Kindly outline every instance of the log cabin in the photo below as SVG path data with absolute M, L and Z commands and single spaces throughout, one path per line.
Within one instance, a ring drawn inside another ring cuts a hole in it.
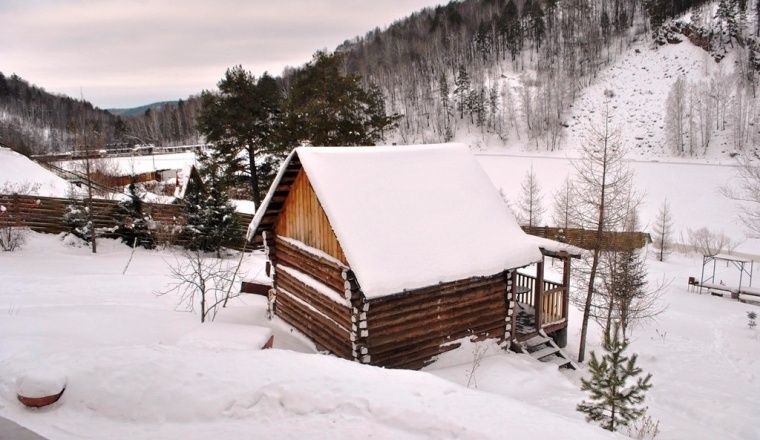
M 279 317 L 312 340 L 319 349 L 356 362 L 385 367 L 418 369 L 434 361 L 438 355 L 458 347 L 460 339 L 495 339 L 506 349 L 545 330 L 561 344 L 566 339 L 570 261 L 577 248 L 523 233 L 505 202 L 465 144 L 373 147 L 298 147 L 289 154 L 249 227 L 247 239 L 264 248 L 273 281 L 269 296 L 269 315 Z M 544 260 L 548 257 L 560 259 L 561 280 L 552 282 L 544 278 Z

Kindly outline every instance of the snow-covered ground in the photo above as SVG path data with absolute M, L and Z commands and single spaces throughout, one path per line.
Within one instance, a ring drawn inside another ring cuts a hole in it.
M 124 276 L 130 250 L 117 242 L 101 241 L 97 256 L 85 248 L 71 247 L 57 237 L 33 234 L 28 245 L 18 253 L 0 253 L 0 414 L 54 439 L 101 438 L 240 438 L 256 433 L 256 438 L 493 438 L 502 438 L 505 433 L 543 438 L 605 437 L 607 433 L 586 424 L 574 408 L 584 397 L 579 390 L 579 373 L 565 373 L 521 355 L 505 354 L 489 343 L 480 347 L 467 343 L 422 372 L 393 371 L 361 366 L 315 353 L 315 347 L 277 320 L 266 320 L 264 298 L 253 296 L 240 297 L 218 315 L 217 322 L 229 325 L 199 328 L 199 315 L 175 311 L 178 297 L 153 294 L 168 284 L 167 252 L 139 250 Z M 641 367 L 653 374 L 654 387 L 648 394 L 649 413 L 659 421 L 663 439 L 758 439 L 757 410 L 760 405 L 758 333 L 747 328 L 746 311 L 759 309 L 736 301 L 687 291 L 686 279 L 701 272 L 700 256 L 673 255 L 668 263 L 649 262 L 649 281 L 673 280 L 664 298 L 669 308 L 659 319 L 636 330 L 631 348 L 640 354 Z M 714 190 L 732 176 L 729 166 L 635 162 L 637 186 L 648 193 L 648 220 L 662 197 L 668 196 L 679 228 L 713 226 L 731 235 L 741 234 L 733 204 L 718 196 Z M 523 156 L 481 155 L 477 157 L 493 181 L 511 196 L 532 162 L 548 195 L 572 167 L 568 159 Z M 62 400 L 44 410 L 26 410 L 15 398 L 19 378 L 39 369 L 52 369 L 68 380 Z M 276 350 L 259 351 L 249 342 L 260 337 L 254 326 L 272 329 Z M 577 353 L 580 313 L 571 311 L 569 353 Z M 21 168 L 5 156 L 4 180 L 22 181 Z M 259 254 L 244 259 L 249 278 L 261 272 L 263 260 Z M 472 375 L 474 352 L 488 347 L 488 355 Z M 736 271 L 721 266 L 717 278 L 730 282 Z M 590 348 L 599 347 L 599 332 L 592 328 Z
M 176 311 L 177 296 L 155 296 L 168 283 L 167 252 L 138 250 L 124 276 L 131 249 L 117 242 L 101 240 L 96 256 L 85 247 L 74 247 L 52 235 L 32 234 L 28 245 L 20 252 L 0 254 L 0 414 L 53 439 L 106 438 L 243 438 L 255 434 L 255 438 L 502 438 L 504 434 L 537 438 L 607 438 L 607 432 L 586 424 L 573 407 L 583 398 L 578 381 L 579 373 L 563 373 L 524 355 L 508 354 L 485 342 L 481 347 L 489 352 L 472 375 L 475 345 L 467 343 L 422 372 L 395 371 L 359 365 L 316 353 L 313 346 L 278 320 L 265 319 L 265 298 L 249 295 L 234 300 L 229 308 L 221 311 L 205 337 L 199 338 L 199 314 Z M 733 300 L 687 291 L 685 279 L 701 270 L 700 258 L 675 255 L 666 263 L 649 262 L 651 280 L 674 279 L 665 297 L 669 307 L 658 320 L 635 330 L 631 349 L 639 353 L 641 366 L 653 375 L 654 387 L 648 394 L 649 413 L 659 421 L 663 439 L 758 439 L 757 409 L 760 404 L 758 333 L 747 328 L 746 310 L 758 309 Z M 40 368 L 53 369 L 67 378 L 67 389 L 59 402 L 43 410 L 29 410 L 16 401 L 17 380 Z M 268 327 L 274 332 L 276 350 L 256 350 L 239 335 L 251 326 Z M 245 257 L 243 266 L 250 275 L 262 270 L 263 256 L 256 254 Z M 569 352 L 576 351 L 580 312 L 572 311 Z M 598 346 L 598 330 L 593 328 L 591 348 Z

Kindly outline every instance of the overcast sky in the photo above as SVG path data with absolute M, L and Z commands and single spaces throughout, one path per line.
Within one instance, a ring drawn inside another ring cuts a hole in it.
M 85 99 L 102 108 L 134 107 L 158 101 L 182 99 L 206 89 L 213 89 L 228 67 L 239 64 L 257 76 L 266 71 L 277 77 L 285 66 L 299 66 L 309 61 L 316 49 L 334 50 L 340 43 L 378 27 L 382 28 L 425 7 L 449 2 L 432 0 L 38 0 L 0 0 L 0 71 L 7 76 L 14 73 L 47 91 Z

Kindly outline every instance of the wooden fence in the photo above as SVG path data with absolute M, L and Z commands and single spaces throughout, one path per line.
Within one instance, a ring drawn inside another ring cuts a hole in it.
M 18 195 L 0 195 L 0 215 L 5 216 L 4 221 L 16 226 L 27 227 L 36 232 L 56 234 L 68 232 L 72 229 L 64 223 L 64 215 L 69 205 L 76 205 L 84 207 L 88 202 L 84 200 Z M 182 244 L 177 232 L 179 227 L 186 224 L 181 205 L 148 203 L 143 203 L 143 213 L 151 218 L 153 225 L 153 231 L 159 244 Z M 117 200 L 99 199 L 93 199 L 92 203 L 94 227 L 98 230 L 103 230 L 114 227 L 121 223 L 125 215 L 121 209 Z M 248 225 L 252 218 L 250 214 L 236 213 L 240 226 L 240 236 L 244 238 Z M 253 248 L 249 245 L 247 249 Z
M 576 228 L 532 227 L 524 226 L 521 228 L 528 234 L 566 243 L 585 249 L 593 249 L 596 243 L 596 231 Z M 622 232 L 606 231 L 603 232 L 601 249 L 611 251 L 619 251 L 629 249 L 638 249 L 645 246 L 652 241 L 649 233 L 639 232 Z

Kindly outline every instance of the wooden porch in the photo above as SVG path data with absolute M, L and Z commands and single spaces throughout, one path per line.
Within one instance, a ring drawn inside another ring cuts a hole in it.
M 536 276 L 517 272 L 513 272 L 512 283 L 513 298 L 515 302 L 513 325 L 513 334 L 518 342 L 523 342 L 539 334 L 539 329 L 550 335 L 567 328 L 569 306 L 570 258 L 561 259 L 563 263 L 563 280 L 559 282 L 551 281 L 544 279 L 544 262 L 537 263 Z M 561 347 L 565 344 L 558 341 Z

